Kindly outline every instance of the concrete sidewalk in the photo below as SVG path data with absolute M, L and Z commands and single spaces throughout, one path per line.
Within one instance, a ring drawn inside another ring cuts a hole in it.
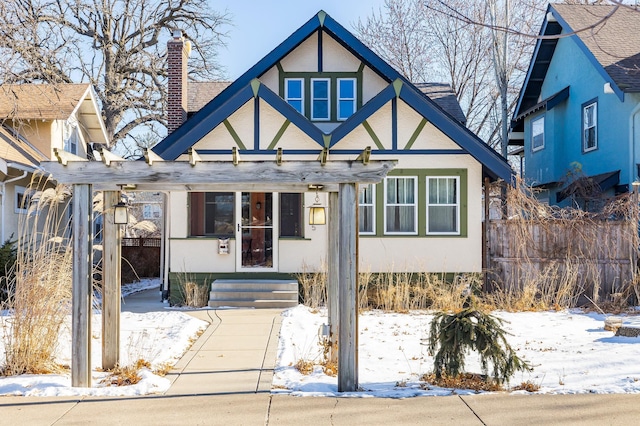
M 209 321 L 210 325 L 178 363 L 169 375 L 172 384 L 166 394 L 141 397 L 72 397 L 66 398 L 0 397 L 0 425 L 171 425 L 468 425 L 636 425 L 640 416 L 640 396 L 631 394 L 611 395 L 515 395 L 504 393 L 468 396 L 420 397 L 401 400 L 378 398 L 297 397 L 269 394 L 276 356 L 277 342 L 281 321 L 280 310 L 243 310 L 209 310 L 189 311 L 190 315 Z M 156 289 L 127 297 L 122 310 L 138 312 L 165 308 Z

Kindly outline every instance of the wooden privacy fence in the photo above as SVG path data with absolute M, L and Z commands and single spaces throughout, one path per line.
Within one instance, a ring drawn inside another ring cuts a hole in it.
M 506 289 L 521 289 L 528 284 L 545 285 L 556 285 L 561 281 L 577 286 L 577 292 L 597 300 L 628 291 L 635 280 L 638 255 L 638 241 L 637 226 L 631 221 L 603 221 L 574 219 L 570 220 L 528 220 L 515 219 L 490 221 L 488 225 L 488 254 L 487 265 L 489 281 Z
M 122 283 L 134 282 L 139 277 L 160 277 L 160 264 L 161 238 L 122 238 L 122 256 L 123 260 L 121 268 L 122 272 Z

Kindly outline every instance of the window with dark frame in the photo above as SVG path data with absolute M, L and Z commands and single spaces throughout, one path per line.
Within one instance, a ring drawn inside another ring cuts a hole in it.
M 586 152 L 597 149 L 597 100 L 584 105 L 582 110 L 583 138 L 583 151 Z
M 532 151 L 537 151 L 543 149 L 545 144 L 544 135 L 545 116 L 544 115 L 531 120 L 531 131 Z
M 303 194 L 299 193 L 280 193 L 280 237 L 304 237 L 303 206 Z

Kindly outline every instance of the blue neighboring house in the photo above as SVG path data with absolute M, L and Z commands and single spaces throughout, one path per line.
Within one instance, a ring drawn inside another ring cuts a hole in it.
M 549 4 L 536 46 L 512 120 L 510 140 L 511 151 L 521 155 L 523 176 L 528 184 L 541 189 L 539 199 L 562 206 L 571 204 L 590 209 L 586 191 L 601 198 L 629 191 L 632 183 L 638 179 L 640 164 L 640 13 L 629 8 L 607 5 L 577 5 Z

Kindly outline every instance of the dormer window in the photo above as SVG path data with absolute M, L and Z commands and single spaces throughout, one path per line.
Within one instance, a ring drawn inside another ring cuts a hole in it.
M 330 86 L 331 80 L 327 78 L 311 78 L 311 119 L 318 121 L 329 121 L 331 116 L 330 99 Z

